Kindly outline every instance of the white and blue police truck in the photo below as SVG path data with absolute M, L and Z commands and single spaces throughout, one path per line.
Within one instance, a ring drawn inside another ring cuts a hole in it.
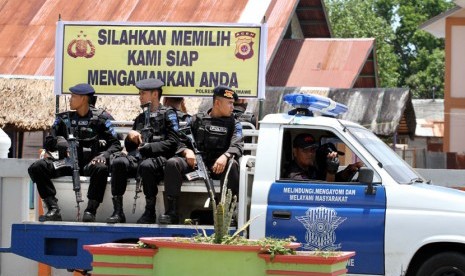
M 238 227 L 244 225 L 249 219 L 253 219 L 247 234 L 252 239 L 267 237 L 295 237 L 304 250 L 355 251 L 356 255 L 347 263 L 349 275 L 436 276 L 465 275 L 465 192 L 430 184 L 408 165 L 387 145 L 367 129 L 355 123 L 338 119 L 338 115 L 346 111 L 346 107 L 329 99 L 313 95 L 291 94 L 285 96 L 285 100 L 296 108 L 287 114 L 270 114 L 261 119 L 257 143 L 249 148 L 251 155 L 244 156 L 241 161 L 240 191 L 238 206 Z M 98 208 L 101 222 L 91 223 L 69 222 L 24 222 L 12 225 L 12 243 L 10 248 L 3 248 L 0 252 L 11 252 L 59 268 L 74 270 L 91 271 L 92 256 L 81 247 L 86 244 L 127 241 L 132 241 L 144 236 L 186 236 L 195 234 L 195 228 L 183 225 L 133 225 L 131 214 L 133 185 L 129 185 L 125 197 L 125 211 L 129 223 L 112 225 L 104 223 L 106 217 L 112 213 L 110 195 L 106 195 L 105 203 L 109 206 Z M 285 172 L 292 160 L 292 141 L 299 133 L 311 133 L 320 144 L 332 143 L 339 152 L 340 170 L 356 161 L 364 165 L 344 181 L 294 180 L 286 177 Z M 189 205 L 180 208 L 182 218 L 188 218 L 196 200 L 202 205 L 207 197 L 206 188 L 185 183 L 183 193 L 190 198 L 181 202 Z M 57 185 L 58 194 L 69 194 L 69 203 L 74 201 L 71 181 L 63 182 L 66 187 Z M 72 203 L 68 210 L 62 209 L 63 217 L 73 221 L 75 214 Z M 201 226 L 211 231 L 212 226 Z

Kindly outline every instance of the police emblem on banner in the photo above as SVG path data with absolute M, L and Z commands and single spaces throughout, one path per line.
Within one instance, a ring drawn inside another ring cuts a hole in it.
M 335 209 L 323 207 L 318 207 L 316 208 L 310 208 L 306 211 L 305 216 L 296 216 L 296 219 L 300 221 L 303 224 L 307 231 L 305 237 L 306 243 L 302 245 L 303 248 L 311 250 L 336 250 L 341 248 L 341 244 L 335 244 L 336 240 L 336 236 L 335 231 L 339 225 L 348 218 L 336 216 L 338 215 Z
M 254 55 L 253 46 L 254 42 L 253 41 L 255 37 L 256 34 L 254 32 L 246 31 L 240 31 L 242 32 L 237 32 L 235 33 L 236 43 L 235 56 L 240 59 L 244 60 L 249 59 Z
M 86 38 L 88 36 L 83 33 L 83 31 L 80 31 L 80 34 L 78 34 L 76 39 L 74 39 L 68 44 L 67 51 L 68 55 L 74 58 L 84 57 L 85 58 L 90 58 L 94 56 L 95 52 L 95 47 L 90 40 Z

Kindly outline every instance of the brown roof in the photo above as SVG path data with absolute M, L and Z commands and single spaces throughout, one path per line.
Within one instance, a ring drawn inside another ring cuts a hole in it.
M 266 53 L 267 55 L 267 69 L 270 65 L 270 62 L 274 57 L 279 44 L 285 35 L 285 31 L 288 27 L 291 19 L 291 16 L 296 7 L 298 0 L 287 0 L 285 1 L 272 1 L 266 17 L 268 28 L 268 41 Z
M 60 18 L 67 21 L 170 22 L 249 22 L 260 23 L 266 13 L 269 27 L 268 50 L 268 60 L 273 56 L 272 52 L 280 42 L 288 26 L 299 0 L 285 1 L 271 0 L 268 7 L 257 9 L 257 1 L 241 0 L 126 0 L 38 0 L 36 1 L 7 1 L 0 6 L 0 36 L 8 38 L 7 43 L 0 44 L 0 75 L 9 76 L 30 76 L 23 79 L 0 78 L 0 127 L 9 126 L 20 131 L 42 130 L 48 128 L 53 121 L 55 110 L 55 99 L 53 89 L 54 61 L 56 21 Z M 137 97 L 106 96 L 99 98 L 97 105 L 106 108 L 118 120 L 132 120 L 139 111 Z M 65 96 L 60 96 L 60 110 L 66 110 Z M 198 99 L 190 99 L 188 103 L 195 104 Z M 45 76 L 49 79 L 29 77 L 31 76 Z M 252 18 L 243 18 L 244 14 L 249 14 Z M 188 111 L 194 112 L 194 110 L 188 106 Z M 26 97 L 27 101 L 21 100 Z
M 4 5 L 0 7 L 0 36 L 8 39 L 8 43 L 0 44 L 0 74 L 7 75 L 21 75 L 54 76 L 55 25 L 59 18 L 68 21 L 114 21 L 123 22 L 127 21 L 140 22 L 247 22 L 241 17 L 249 8 L 249 13 L 261 12 L 254 8 L 258 1 L 240 0 L 136 0 L 129 1 L 125 0 L 38 0 L 36 1 L 6 1 Z M 267 63 L 273 58 L 278 45 L 285 35 L 293 14 L 297 15 L 304 37 L 331 37 L 331 32 L 329 27 L 323 0 L 271 0 L 268 8 L 263 10 L 263 15 L 255 15 L 254 23 L 259 23 L 265 16 L 268 26 Z
M 254 9 L 253 2 L 251 6 L 247 7 L 249 0 L 134 0 L 130 1 L 122 0 L 84 0 L 80 1 L 72 0 L 39 0 L 35 1 L 6 1 L 0 9 L 0 36 L 8 39 L 8 43 L 1 43 L 0 48 L 0 74 L 7 75 L 21 75 L 54 76 L 54 55 L 56 22 L 61 15 L 61 20 L 72 21 L 123 21 L 144 22 L 239 22 L 248 20 L 241 18 L 246 9 Z M 260 23 L 264 15 L 268 15 L 269 36 L 268 41 L 268 59 L 273 56 L 273 52 L 283 36 L 297 5 L 298 0 L 282 1 L 272 0 L 268 8 L 263 10 L 263 15 L 255 17 L 256 23 Z
M 286 39 L 282 41 L 270 68 L 267 74 L 267 85 L 273 86 L 304 87 L 325 87 L 342 88 L 365 87 L 371 88 L 376 87 L 375 67 L 375 63 L 373 59 L 374 39 L 306 39 L 296 40 Z
M 296 14 L 299 19 L 303 34 L 305 38 L 328 38 L 332 37 L 331 28 L 330 30 L 328 17 L 326 13 L 326 9 L 323 1 L 319 0 L 300 0 L 298 5 L 296 9 Z
M 267 68 L 271 68 L 272 61 L 275 57 L 282 40 L 294 37 L 295 33 L 291 31 L 291 20 L 297 18 L 297 27 L 301 32 L 301 37 L 330 37 L 331 33 L 324 5 L 322 0 L 270 0 L 268 6 L 257 9 L 257 5 L 264 4 L 260 1 L 244 0 L 130 0 L 39 0 L 35 1 L 6 1 L 0 8 L 0 35 L 8 38 L 8 43 L 0 44 L 0 75 L 23 76 L 44 76 L 50 78 L 0 79 L 0 128 L 8 125 L 18 130 L 40 130 L 47 129 L 53 120 L 55 109 L 55 98 L 53 94 L 54 56 L 56 22 L 60 16 L 62 20 L 73 21 L 191 22 L 260 22 L 264 16 L 268 26 L 267 59 Z M 137 97 L 117 96 L 99 97 L 97 105 L 106 108 L 118 120 L 131 120 L 139 110 Z M 192 113 L 198 105 L 198 99 L 190 98 L 188 111 Z M 65 100 L 67 96 L 60 96 L 60 110 L 65 110 Z M 252 15 L 253 19 L 244 18 L 244 14 Z

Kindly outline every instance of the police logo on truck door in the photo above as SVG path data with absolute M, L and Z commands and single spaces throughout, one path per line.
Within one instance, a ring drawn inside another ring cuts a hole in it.
M 336 239 L 336 235 L 335 231 L 338 226 L 346 220 L 346 217 L 341 217 L 337 216 L 337 212 L 332 208 L 327 208 L 322 206 L 315 208 L 310 208 L 305 212 L 305 216 L 296 216 L 296 219 L 303 224 L 307 231 L 305 237 L 306 243 L 302 244 L 303 248 L 311 250 L 337 250 L 341 248 L 341 244 L 335 244 Z

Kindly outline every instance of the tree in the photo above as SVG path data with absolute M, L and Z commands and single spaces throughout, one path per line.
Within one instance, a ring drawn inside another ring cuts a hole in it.
M 362 34 L 366 37 L 370 35 L 376 38 L 378 45 L 377 55 L 381 81 L 381 86 L 409 87 L 416 98 L 431 98 L 433 86 L 437 97 L 442 97 L 444 92 L 444 39 L 438 39 L 426 32 L 419 29 L 420 25 L 429 19 L 449 9 L 454 5 L 451 0 L 330 0 L 326 0 L 334 33 L 340 37 L 358 37 Z M 377 36 L 373 34 L 373 29 L 378 30 L 386 27 L 391 31 L 384 31 Z M 351 30 L 355 28 L 360 28 L 355 32 L 345 32 L 340 29 Z M 388 45 L 381 48 L 380 38 Z M 336 18 L 342 16 L 351 18 Z M 351 23 L 351 27 L 346 26 Z
M 406 85 L 410 88 L 413 93 L 414 98 L 444 98 L 444 74 L 445 70 L 444 63 L 444 51 L 441 49 L 434 49 L 431 51 L 423 48 L 418 51 L 416 59 L 411 62 L 410 67 L 412 71 L 417 72 L 410 75 L 405 81 Z
M 392 16 L 389 19 L 393 21 L 397 20 L 397 26 L 395 30 L 396 38 L 393 42 L 396 53 L 401 61 L 401 65 L 399 68 L 400 75 L 398 86 L 406 86 L 410 88 L 415 98 L 431 98 L 433 86 L 437 96 L 443 97 L 444 91 L 444 40 L 435 38 L 430 34 L 420 29 L 419 26 L 431 18 L 445 11 L 454 5 L 449 0 L 411 0 L 394 2 L 387 0 L 379 0 L 380 5 L 387 9 L 391 3 L 391 14 L 385 13 L 386 16 Z
M 377 15 L 374 10 L 374 0 L 326 0 L 325 2 L 327 7 L 332 29 L 335 37 L 352 38 L 375 38 L 376 44 L 376 55 L 378 64 L 380 84 L 381 87 L 395 87 L 398 82 L 399 75 L 397 72 L 399 65 L 398 57 L 394 54 L 393 41 L 396 37 L 390 25 L 384 18 Z

